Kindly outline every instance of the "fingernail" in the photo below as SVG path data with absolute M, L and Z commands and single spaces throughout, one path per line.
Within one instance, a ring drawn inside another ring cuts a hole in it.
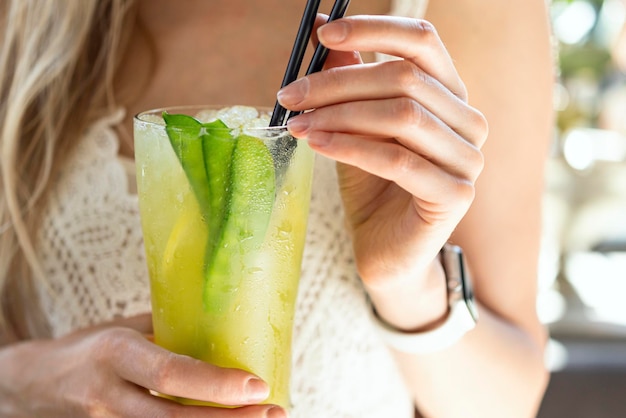
M 271 408 L 267 410 L 266 417 L 269 418 L 288 418 L 288 414 L 285 410 L 281 408 L 276 406 L 277 407 L 271 407 Z
M 296 136 L 301 136 L 305 134 L 309 128 L 309 124 L 306 118 L 296 117 L 288 120 L 287 125 L 289 131 Z
M 293 82 L 279 91 L 277 94 L 277 98 L 280 104 L 285 105 L 294 105 L 299 103 L 305 99 L 308 94 L 309 88 L 309 80 L 306 78 L 302 78 Z
M 270 390 L 268 385 L 263 381 L 259 379 L 255 378 L 251 378 L 247 383 L 245 389 L 250 402 L 254 402 L 266 400 L 269 395 Z
M 319 39 L 323 44 L 328 43 L 338 43 L 343 41 L 348 37 L 349 27 L 347 23 L 341 21 L 337 21 L 329 24 L 324 25 L 319 28 L 317 33 Z

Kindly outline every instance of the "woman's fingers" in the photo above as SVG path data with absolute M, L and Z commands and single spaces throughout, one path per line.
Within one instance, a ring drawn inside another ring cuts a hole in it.
M 189 357 L 172 353 L 148 341 L 142 333 L 148 331 L 146 316 L 139 316 L 116 323 L 135 327 L 110 326 L 106 329 L 99 326 L 77 332 L 41 346 L 48 351 L 37 357 L 39 364 L 32 368 L 36 376 L 27 376 L 25 380 L 29 384 L 25 386 L 39 402 L 31 407 L 33 411 L 45 411 L 44 416 L 57 417 L 73 416 L 78 417 L 187 417 L 238 418 L 287 417 L 282 409 L 271 405 L 259 405 L 269 396 L 269 388 L 265 383 L 252 374 L 242 370 L 221 368 Z M 183 405 L 165 397 L 178 397 L 237 407 L 235 408 L 220 408 Z M 155 396 L 151 391 L 160 393 L 166 396 Z M 50 405 L 59 405 L 58 409 L 50 409 Z
M 474 196 L 474 186 L 472 181 L 460 178 L 399 144 L 394 142 L 375 140 L 350 134 L 319 132 L 315 132 L 312 140 L 316 151 L 321 154 L 340 162 L 357 167 L 376 176 L 393 182 L 414 196 L 418 196 L 423 203 L 428 202 L 435 204 L 436 208 L 427 204 L 428 209 L 422 217 L 426 220 L 440 212 L 454 208 L 464 212 Z M 444 210 L 440 208 L 449 208 Z
M 300 79 L 280 91 L 278 97 L 281 104 L 295 110 L 315 109 L 335 104 L 391 98 L 406 98 L 411 100 L 404 102 L 408 109 L 413 108 L 419 113 L 420 106 L 437 117 L 461 136 L 476 146 L 481 148 L 486 138 L 487 125 L 483 115 L 454 95 L 437 80 L 424 72 L 408 61 L 402 60 L 358 66 L 338 67 Z M 397 126 L 397 128 L 414 130 L 413 125 Z M 406 137 L 406 133 L 398 135 Z M 391 126 L 385 125 L 385 130 Z
M 331 50 L 346 51 L 379 52 L 405 59 L 415 64 L 426 73 L 437 79 L 452 92 L 463 100 L 467 100 L 467 92 L 464 84 L 461 80 L 446 49 L 432 24 L 423 20 L 386 16 L 352 16 L 326 24 L 320 27 L 317 32 L 318 39 Z
M 412 19 L 392 18 L 381 16 L 361 16 L 343 19 L 321 26 L 318 32 L 321 41 L 331 49 L 329 69 L 298 80 L 280 91 L 278 97 L 282 105 L 292 110 L 316 109 L 290 121 L 290 130 L 298 137 L 322 139 L 329 131 L 367 136 L 396 139 L 402 145 L 429 161 L 439 164 L 464 178 L 474 181 L 482 168 L 482 155 L 480 149 L 486 139 L 488 128 L 484 116 L 466 103 L 465 87 L 459 77 L 445 48 L 430 24 Z M 373 64 L 362 64 L 357 56 L 351 57 L 352 50 L 381 52 L 398 56 L 405 59 Z
M 139 334 L 131 330 L 123 328 L 113 328 L 98 334 L 100 358 L 109 364 L 120 378 L 145 388 L 169 395 L 214 402 L 225 405 L 247 405 L 261 402 L 269 396 L 269 388 L 266 383 L 250 373 L 241 370 L 221 368 L 187 356 L 175 354 L 149 342 Z
M 209 418 L 287 418 L 286 414 L 281 408 L 270 405 L 255 405 L 233 408 L 222 408 L 206 406 L 195 406 L 183 405 L 171 400 L 149 394 L 140 387 L 127 384 L 112 389 L 116 392 L 111 397 L 114 401 L 98 404 L 89 411 L 89 416 L 123 416 L 129 418 L 164 417 Z
M 306 113 L 290 120 L 288 124 L 290 131 L 297 137 L 307 138 L 311 145 L 317 150 L 323 146 L 327 146 L 330 140 L 340 138 L 333 133 L 342 133 L 341 140 L 346 143 L 346 134 L 386 138 L 392 137 L 408 151 L 418 154 L 422 158 L 439 165 L 462 178 L 472 181 L 476 179 L 483 167 L 483 157 L 478 147 L 468 142 L 444 123 L 413 100 L 406 98 L 383 99 L 341 104 L 320 108 L 310 113 Z M 367 170 L 359 160 L 355 160 L 360 168 Z M 326 149 L 326 153 L 335 151 L 333 149 Z M 354 147 L 362 147 L 357 142 Z M 328 156 L 336 159 L 335 155 Z

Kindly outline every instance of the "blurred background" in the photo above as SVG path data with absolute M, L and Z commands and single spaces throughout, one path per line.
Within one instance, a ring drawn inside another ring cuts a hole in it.
M 552 0 L 550 8 L 558 57 L 559 79 L 556 85 L 555 103 L 558 119 L 547 172 L 547 185 L 544 208 L 544 231 L 540 272 L 539 313 L 542 321 L 550 327 L 551 338 L 546 361 L 553 375 L 539 415 L 540 418 L 626 418 L 626 30 L 626 0 Z

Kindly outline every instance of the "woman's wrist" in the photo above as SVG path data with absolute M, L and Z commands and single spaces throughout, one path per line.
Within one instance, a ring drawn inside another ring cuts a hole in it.
M 401 331 L 412 332 L 428 331 L 435 328 L 446 320 L 449 310 L 446 279 L 442 265 L 437 257 L 431 263 L 428 269 L 422 277 L 412 277 L 373 286 L 366 286 L 366 290 L 378 317 L 392 327 Z

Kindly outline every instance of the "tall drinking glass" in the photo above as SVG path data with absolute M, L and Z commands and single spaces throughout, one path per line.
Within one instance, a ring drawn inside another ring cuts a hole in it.
M 294 140 L 284 127 L 267 128 L 268 114 L 263 112 L 251 120 L 258 110 L 244 106 L 218 110 L 203 106 L 154 110 L 138 114 L 134 120 L 134 135 L 140 211 L 150 279 L 155 342 L 174 352 L 188 355 L 220 366 L 244 369 L 259 376 L 270 384 L 271 392 L 267 402 L 289 408 L 292 325 L 309 207 L 313 154 L 304 141 Z M 178 399 L 182 403 L 203 404 L 194 400 Z

